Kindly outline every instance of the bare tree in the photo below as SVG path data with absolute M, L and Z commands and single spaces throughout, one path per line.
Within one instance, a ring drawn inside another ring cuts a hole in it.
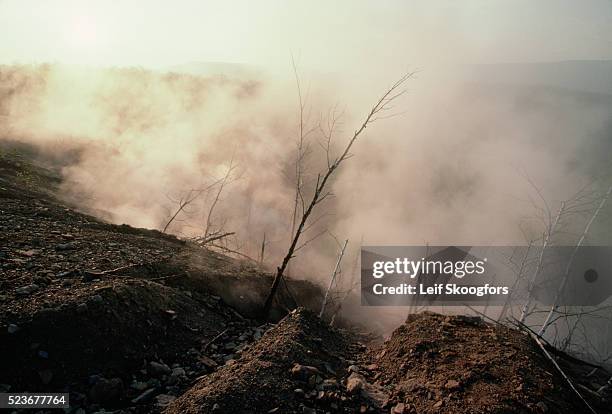
M 549 219 L 546 230 L 542 238 L 543 242 L 538 261 L 538 263 L 528 287 L 528 296 L 521 311 L 520 322 L 524 322 L 529 312 L 532 299 L 532 293 L 538 277 L 542 268 L 543 260 L 546 250 L 551 240 L 553 234 L 565 209 L 565 202 L 562 202 L 557 214 L 552 222 L 550 219 L 550 214 L 548 214 Z M 546 211 L 550 211 L 548 207 Z
M 346 239 L 342 247 L 335 266 L 334 270 L 330 279 L 330 283 L 326 291 L 319 316 L 319 318 L 322 318 L 327 304 L 330 293 L 336 280 L 336 277 L 340 268 L 340 265 L 346 249 L 348 243 L 348 239 Z
M 593 223 L 605 205 L 612 192 L 612 186 L 611 186 L 601 200 L 598 206 L 593 213 L 593 214 L 587 223 L 583 232 L 568 261 L 564 275 L 555 297 L 555 299 L 538 334 L 540 337 L 544 334 L 551 323 L 551 318 L 558 308 L 558 302 L 565 289 L 573 262 L 576 254 L 584 242 Z
M 213 232 L 212 227 L 212 223 L 214 211 L 220 199 L 222 193 L 231 175 L 235 168 L 233 164 L 233 155 L 228 166 L 225 174 L 218 182 L 219 186 L 214 199 L 209 208 L 207 216 L 204 230 L 203 239 L 206 240 L 219 235 L 223 233 L 222 225 L 220 228 Z M 218 238 L 214 239 L 217 240 Z
M 313 133 L 316 128 L 306 128 L 308 115 L 306 114 L 308 94 L 303 95 L 300 78 L 294 58 L 292 57 L 292 64 L 298 97 L 298 113 L 299 117 L 298 124 L 298 135 L 293 176 L 295 190 L 292 213 L 291 224 L 290 237 L 293 237 L 298 219 L 300 202 L 304 207 L 303 191 L 305 180 L 305 165 L 306 159 L 310 151 L 310 145 L 307 139 L 309 135 Z M 289 273 L 289 266 L 286 271 Z
M 305 230 L 307 222 L 315 207 L 331 195 L 327 188 L 328 182 L 344 161 L 351 157 L 350 151 L 356 141 L 366 128 L 377 120 L 388 118 L 397 114 L 391 114 L 387 115 L 387 112 L 392 109 L 391 103 L 406 92 L 402 87 L 407 80 L 412 77 L 413 73 L 409 73 L 404 75 L 387 90 L 371 109 L 359 128 L 354 133 L 344 148 L 341 154 L 334 159 L 328 150 L 328 161 L 326 171 L 318 174 L 312 197 L 307 205 L 303 202 L 303 213 L 285 257 L 278 268 L 269 293 L 264 304 L 262 315 L 265 319 L 268 316 L 280 282 L 291 259 L 293 258 L 296 250 L 304 246 L 297 246 L 300 238 Z
M 516 280 L 511 288 L 506 300 L 498 317 L 498 322 L 504 319 L 508 310 L 512 303 L 512 296 L 524 276 L 525 267 L 528 262 L 529 256 L 530 251 L 534 241 L 530 240 L 527 247 L 526 251 L 522 259 L 518 268 L 517 273 Z
M 185 209 L 197 199 L 216 185 L 220 181 L 215 181 L 215 182 L 202 189 L 192 189 L 187 192 L 183 195 L 177 200 L 174 200 L 168 196 L 167 197 L 169 200 L 177 204 L 177 208 L 166 223 L 162 231 L 165 234 L 170 226 Z

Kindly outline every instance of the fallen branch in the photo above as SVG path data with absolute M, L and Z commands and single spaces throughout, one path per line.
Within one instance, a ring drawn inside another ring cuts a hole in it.
M 545 345 L 549 351 L 559 357 L 567 360 L 570 362 L 587 366 L 597 369 L 602 369 L 603 367 L 599 365 L 591 363 L 570 355 L 564 351 L 557 349 L 554 345 L 549 342 L 543 337 L 538 335 L 535 331 L 525 324 L 521 322 L 515 318 L 513 322 L 518 329 L 524 331 L 531 336 L 538 337 Z
M 227 329 L 225 329 L 208 342 L 203 348 L 203 352 L 206 352 L 209 346 L 211 345 L 224 334 L 229 330 Z
M 592 413 L 597 414 L 597 413 L 586 400 L 574 385 L 570 378 L 569 378 L 558 364 L 554 358 L 550 354 L 538 336 L 532 334 L 532 337 L 540 347 L 544 354 L 552 363 L 566 381 L 570 387 L 575 393 L 579 398 Z
M 257 263 L 257 260 L 243 253 L 233 249 L 231 249 L 225 246 L 217 244 L 210 244 L 209 246 L 219 249 L 227 253 L 229 253 L 234 254 L 249 260 L 253 262 Z
M 178 277 L 186 277 L 186 275 L 184 274 L 172 274 L 174 275 L 170 275 L 154 278 L 150 279 L 146 279 L 146 280 L 151 281 L 158 281 L 165 280 Z
M 202 245 L 205 245 L 210 243 L 235 234 L 235 232 L 225 232 L 227 233 L 217 234 L 209 234 L 208 236 L 196 238 L 195 242 Z
M 148 262 L 133 263 L 112 269 L 102 271 L 92 270 L 83 272 L 91 276 L 101 276 L 115 274 L 134 268 L 141 267 L 149 266 L 154 264 L 163 262 L 169 260 L 171 256 L 166 257 Z

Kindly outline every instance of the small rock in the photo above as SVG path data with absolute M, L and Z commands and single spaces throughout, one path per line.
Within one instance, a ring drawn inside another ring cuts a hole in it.
M 9 324 L 7 329 L 9 334 L 12 334 L 16 333 L 20 329 L 18 325 L 14 324 Z
M 217 403 L 215 403 L 212 408 L 212 411 L 219 411 L 221 408 L 219 404 Z
M 352 394 L 356 394 L 358 392 L 362 389 L 363 389 L 366 382 L 365 378 L 360 374 L 354 372 L 348 377 L 346 387 L 348 392 Z
M 65 251 L 72 250 L 76 249 L 76 244 L 73 242 L 70 242 L 66 243 L 60 243 L 56 245 L 56 250 L 59 251 Z
M 96 403 L 105 404 L 118 402 L 123 397 L 123 381 L 119 378 L 113 378 L 109 380 L 102 378 L 91 388 L 89 395 L 92 401 Z
M 406 412 L 406 408 L 404 403 L 399 403 L 395 405 L 392 410 L 392 414 L 403 414 Z
M 315 375 L 320 373 L 316 367 L 303 365 L 296 363 L 291 370 L 292 377 L 300 380 L 307 381 L 311 375 Z
M 15 292 L 17 295 L 21 295 L 23 296 L 28 295 L 38 290 L 39 286 L 35 284 L 29 284 L 31 285 L 24 286 L 16 289 Z
M 171 395 L 165 394 L 161 394 L 156 396 L 156 401 L 157 401 L 156 405 L 161 408 L 168 406 L 170 403 L 176 399 L 176 397 Z
M 445 385 L 444 387 L 448 390 L 456 390 L 456 389 L 460 388 L 460 384 L 458 381 L 454 380 L 448 380 Z
M 35 250 L 29 249 L 31 250 L 17 250 L 16 253 L 22 256 L 27 257 L 31 257 L 37 254 L 38 252 L 39 251 Z
M 186 374 L 185 370 L 181 367 L 176 367 L 172 369 L 172 371 L 171 375 L 174 377 L 185 377 L 186 375 Z
M 440 400 L 436 402 L 433 406 L 433 408 L 437 409 L 442 407 L 443 403 L 443 400 Z
M 145 403 L 151 400 L 156 391 L 154 387 L 143 392 L 137 397 L 132 400 L 132 403 L 136 404 Z
M 351 372 L 355 373 L 359 373 L 359 367 L 356 365 L 351 365 L 348 367 L 348 371 Z
M 312 408 L 304 406 L 302 406 L 302 413 L 305 414 L 317 414 L 316 410 Z
M 149 372 L 153 375 L 168 375 L 172 372 L 169 366 L 165 364 L 153 361 L 152 360 L 149 364 Z
M 82 314 L 86 313 L 88 309 L 87 304 L 84 303 L 80 303 L 77 307 L 76 309 L 77 313 Z

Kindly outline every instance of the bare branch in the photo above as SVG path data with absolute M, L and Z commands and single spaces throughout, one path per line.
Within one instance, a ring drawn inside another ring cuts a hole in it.
M 310 215 L 315 207 L 321 200 L 330 195 L 326 190 L 326 186 L 334 173 L 347 158 L 353 145 L 378 113 L 404 93 L 401 91 L 397 92 L 407 80 L 414 75 L 411 73 L 407 73 L 394 83 L 379 99 L 367 115 L 359 128 L 357 129 L 349 140 L 340 156 L 333 161 L 328 167 L 325 173 L 318 174 L 315 188 L 310 202 L 301 218 L 300 222 L 296 229 L 290 246 L 281 264 L 278 268 L 269 293 L 264 305 L 262 317 L 267 317 L 271 308 L 278 286 L 290 261 L 293 257 L 299 241 Z

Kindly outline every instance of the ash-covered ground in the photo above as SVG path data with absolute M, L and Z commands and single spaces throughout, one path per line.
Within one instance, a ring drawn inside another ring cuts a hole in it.
M 62 177 L 22 148 L 2 148 L 0 161 L 0 392 L 70 392 L 70 413 L 335 413 L 591 413 L 528 334 L 470 317 L 448 316 L 426 313 L 412 316 L 386 340 L 344 323 L 344 329 L 332 327 L 309 310 L 319 308 L 323 296 L 319 287 L 305 281 L 290 280 L 288 289 L 282 291 L 270 321 L 257 320 L 258 312 L 273 278 L 254 264 L 220 255 L 157 231 L 109 224 L 61 202 L 54 193 Z M 598 413 L 611 412 L 609 373 L 557 353 L 557 362 L 570 374 L 576 387 Z

